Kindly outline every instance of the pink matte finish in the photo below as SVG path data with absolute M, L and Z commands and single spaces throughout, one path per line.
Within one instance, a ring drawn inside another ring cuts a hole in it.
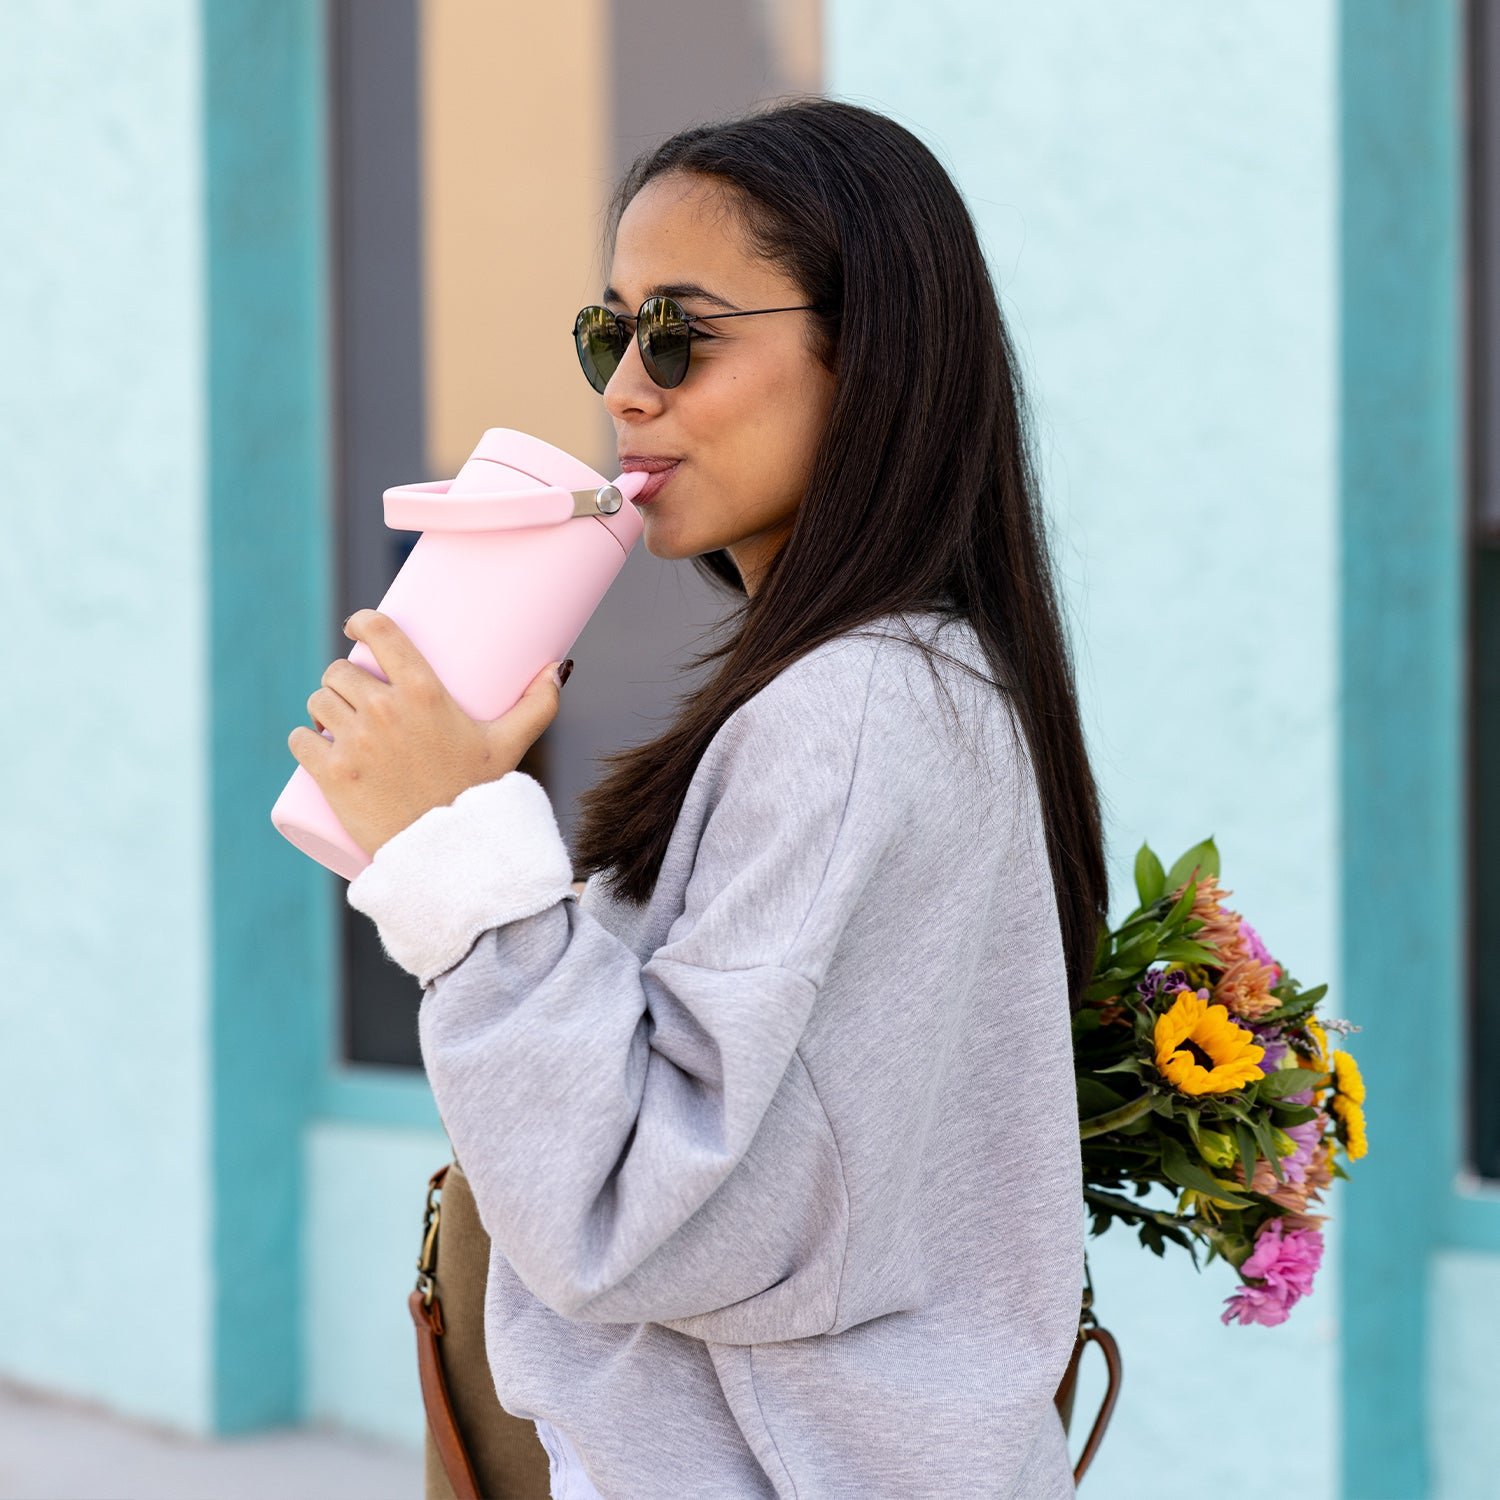
M 387 525 L 423 532 L 378 607 L 408 635 L 461 707 L 474 719 L 493 720 L 510 709 L 543 666 L 566 657 L 616 577 L 642 531 L 641 513 L 631 502 L 650 476 L 634 472 L 610 481 L 559 448 L 517 430 L 487 429 L 470 458 L 452 481 L 393 487 L 383 495 Z M 272 809 L 273 825 L 303 852 L 350 881 L 369 864 L 369 858 L 344 830 L 310 774 L 299 765 Z M 612 516 L 573 516 L 572 489 L 598 489 L 612 482 L 627 501 Z M 348 659 L 387 681 L 366 645 L 357 641 Z

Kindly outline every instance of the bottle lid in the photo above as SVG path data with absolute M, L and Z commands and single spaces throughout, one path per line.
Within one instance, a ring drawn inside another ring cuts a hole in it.
M 493 428 L 485 430 L 473 453 L 454 479 L 396 486 L 384 491 L 384 518 L 391 529 L 418 531 L 495 531 L 555 525 L 584 518 L 605 526 L 628 555 L 643 530 L 640 512 L 631 503 L 650 476 L 639 473 L 624 474 L 611 481 L 563 449 L 515 429 Z

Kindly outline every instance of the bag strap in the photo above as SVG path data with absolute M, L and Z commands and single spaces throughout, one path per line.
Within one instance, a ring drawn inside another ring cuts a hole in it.
M 430 1176 L 424 1221 L 422 1247 L 416 1264 L 419 1272 L 416 1288 L 409 1294 L 408 1303 L 416 1332 L 420 1387 L 427 1419 L 439 1457 L 456 1500 L 482 1500 L 473 1466 L 465 1447 L 451 1401 L 438 1343 L 444 1331 L 441 1307 L 433 1279 L 440 1217 L 439 1196 L 448 1168 L 446 1164 Z
M 1108 1330 L 1100 1326 L 1092 1326 L 1081 1335 L 1083 1342 L 1093 1341 L 1098 1343 L 1105 1357 L 1108 1373 L 1108 1382 L 1106 1394 L 1075 1467 L 1075 1487 L 1087 1471 L 1103 1438 L 1119 1394 L 1121 1378 L 1121 1360 L 1117 1342 Z

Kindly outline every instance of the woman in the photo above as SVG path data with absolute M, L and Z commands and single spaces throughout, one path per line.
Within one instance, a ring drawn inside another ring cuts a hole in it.
M 1100 820 L 1042 526 L 1012 352 L 971 220 L 947 173 L 911 133 L 875 112 L 814 99 L 680 134 L 635 164 L 613 205 L 609 289 L 576 325 L 580 360 L 614 421 L 621 466 L 659 473 L 640 497 L 648 550 L 691 560 L 740 599 L 724 643 L 698 660 L 721 664 L 661 737 L 612 758 L 609 776 L 585 796 L 571 862 L 543 787 L 513 768 L 558 709 L 558 685 L 545 675 L 494 725 L 465 722 L 392 621 L 364 610 L 349 623 L 387 668 L 390 685 L 339 662 L 308 706 L 335 741 L 301 730 L 292 739 L 372 858 L 347 898 L 376 921 L 386 951 L 423 983 L 419 1036 L 435 1099 L 492 1241 L 485 1328 L 495 1388 L 508 1410 L 534 1419 L 552 1460 L 553 1495 L 611 1500 L 1072 1495 L 1071 1467 L 1054 1397 L 1077 1331 L 1085 1233 L 1069 1028 L 1107 907 Z

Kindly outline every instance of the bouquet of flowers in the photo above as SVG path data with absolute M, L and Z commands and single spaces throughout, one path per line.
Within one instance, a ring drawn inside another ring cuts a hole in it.
M 1160 1257 L 1168 1240 L 1187 1248 L 1198 1268 L 1198 1244 L 1237 1267 L 1241 1285 L 1228 1299 L 1221 1321 L 1278 1325 L 1310 1289 L 1323 1255 L 1323 1215 L 1310 1211 L 1334 1177 L 1349 1178 L 1336 1155 L 1354 1161 L 1366 1153 L 1363 1082 L 1352 1054 L 1330 1047 L 1329 1035 L 1359 1030 L 1347 1021 L 1317 1018 L 1315 1008 L 1328 986 L 1303 989 L 1243 917 L 1223 905 L 1217 850 L 1211 838 L 1190 849 L 1167 872 L 1147 844 L 1134 862 L 1139 905 L 1118 929 L 1101 934 L 1091 985 L 1073 1025 L 1085 1191 L 1095 1237 L 1117 1219 L 1136 1226 L 1140 1240 Z M 1155 1182 L 1181 1190 L 1174 1213 L 1140 1203 Z

